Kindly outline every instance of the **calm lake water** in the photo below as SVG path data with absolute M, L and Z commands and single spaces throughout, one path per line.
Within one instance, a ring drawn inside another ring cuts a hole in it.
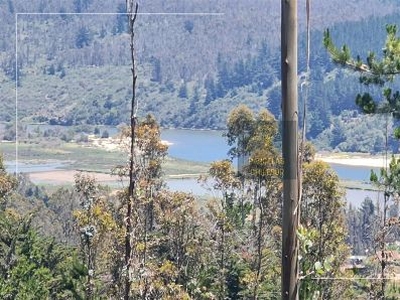
M 227 153 L 229 149 L 222 131 L 196 130 L 168 129 L 164 129 L 161 135 L 162 139 L 172 143 L 169 147 L 169 156 L 192 161 L 203 162 L 211 162 L 228 158 Z M 359 181 L 368 183 L 371 169 L 379 172 L 378 168 L 354 166 L 348 166 L 337 164 L 330 164 L 336 172 L 341 180 L 348 180 Z M 173 190 L 191 192 L 198 195 L 211 194 L 208 190 L 198 184 L 196 179 L 174 179 L 168 181 L 168 186 Z M 379 195 L 376 191 L 354 190 L 346 190 L 346 197 L 348 202 L 355 206 L 359 206 L 366 197 L 369 197 L 376 201 Z M 63 168 L 63 164 L 58 162 L 52 162 L 43 164 L 29 164 L 19 163 L 18 168 L 20 172 L 30 172 L 47 171 Z M 12 173 L 15 169 L 15 162 L 6 161 L 6 168 Z M 106 128 L 112 134 L 116 132 L 110 128 Z
M 169 146 L 169 156 L 192 161 L 203 162 L 211 162 L 228 158 L 227 153 L 229 149 L 222 131 L 196 130 L 166 129 L 162 131 L 161 138 L 173 144 Z
M 338 164 L 330 163 L 331 166 L 335 171 L 338 175 L 341 180 L 353 180 L 365 182 L 369 182 L 371 171 L 372 170 L 377 173 L 379 174 L 380 170 L 379 168 L 375 168 L 362 166 L 350 166 Z
M 173 143 L 169 148 L 169 155 L 175 157 L 194 161 L 209 162 L 228 158 L 227 153 L 229 148 L 226 144 L 226 139 L 222 136 L 223 132 L 215 131 L 197 131 L 172 129 L 162 131 L 162 139 L 166 140 Z M 349 166 L 337 164 L 330 164 L 341 180 L 346 180 L 359 181 L 369 183 L 370 172 L 372 168 L 375 172 L 379 172 L 379 168 L 375 168 L 358 166 Z M 177 190 L 191 192 L 198 195 L 210 194 L 212 193 L 203 187 L 194 179 L 174 180 L 168 180 L 168 186 L 173 190 Z M 366 197 L 369 197 L 375 201 L 383 196 L 376 191 L 348 189 L 346 191 L 346 200 L 355 207 L 359 207 Z

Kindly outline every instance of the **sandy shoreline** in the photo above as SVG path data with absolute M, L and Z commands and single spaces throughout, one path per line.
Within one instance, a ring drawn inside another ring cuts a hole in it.
M 315 159 L 331 164 L 338 164 L 348 166 L 372 167 L 379 168 L 384 167 L 386 159 L 384 155 L 372 155 L 361 153 L 316 153 Z M 58 184 L 62 183 L 69 184 L 74 183 L 74 175 L 80 171 L 72 170 L 61 170 L 54 170 L 35 172 L 28 172 L 31 180 L 37 184 L 41 184 L 45 183 L 50 184 Z M 98 182 L 104 183 L 118 181 L 118 176 L 114 176 L 110 174 L 93 172 L 87 173 L 94 176 Z M 180 175 L 170 176 L 173 178 L 189 177 L 194 174 L 182 174 Z M 104 148 L 104 144 L 107 144 L 107 142 L 95 146 Z M 392 156 L 388 155 L 388 162 L 390 162 Z M 396 155 L 396 158 L 400 158 L 400 155 Z M 109 144 L 116 144 L 112 142 Z
M 330 164 L 338 164 L 350 166 L 357 166 L 372 167 L 381 168 L 386 166 L 386 164 L 390 163 L 392 156 L 388 155 L 387 161 L 385 155 L 371 155 L 362 153 L 356 154 L 358 153 L 340 153 L 334 154 L 322 153 L 318 153 L 315 158 L 318 160 L 323 161 Z M 394 157 L 398 158 L 400 157 L 398 154 Z
M 83 145 L 83 147 L 87 147 L 98 148 L 103 149 L 109 152 L 116 151 L 126 152 L 129 146 L 130 141 L 131 140 L 127 138 L 123 139 L 117 137 L 101 138 L 97 137 L 94 135 L 88 135 L 88 143 Z M 161 143 L 165 145 L 169 146 L 173 145 L 173 143 L 162 139 Z

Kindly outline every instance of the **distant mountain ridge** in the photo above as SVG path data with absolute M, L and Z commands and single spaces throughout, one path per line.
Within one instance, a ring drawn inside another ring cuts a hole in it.
M 275 0 L 264 1 L 256 0 L 234 0 L 212 1 L 208 0 L 186 1 L 166 1 L 158 0 L 144 3 L 139 1 L 139 13 L 166 13 L 172 15 L 142 15 L 138 17 L 137 34 L 137 50 L 139 58 L 144 62 L 159 60 L 166 78 L 183 78 L 187 80 L 194 76 L 198 78 L 216 70 L 217 56 L 221 54 L 231 59 L 243 58 L 257 51 L 263 40 L 272 48 L 278 48 L 280 37 L 280 2 Z M 3 71 L 8 66 L 7 61 L 14 52 L 14 41 L 15 13 L 29 12 L 48 13 L 60 13 L 56 16 L 18 15 L 20 47 L 24 46 L 24 31 L 29 35 L 30 55 L 36 57 L 35 65 L 38 57 L 49 58 L 56 56 L 72 65 L 113 64 L 129 64 L 127 40 L 116 27 L 125 21 L 123 15 L 119 21 L 117 15 L 69 15 L 65 13 L 113 13 L 122 12 L 126 1 L 72 0 L 59 2 L 55 1 L 0 1 L 0 23 L 3 29 L 0 35 L 0 51 L 3 51 L 0 60 Z M 357 21 L 373 16 L 384 16 L 399 10 L 400 5 L 399 1 L 357 0 L 348 1 L 338 0 L 311 1 L 311 17 L 313 29 L 321 29 L 345 21 Z M 300 32 L 305 30 L 304 19 L 305 9 L 305 0 L 298 3 L 299 8 Z M 187 12 L 193 13 L 221 13 L 224 15 L 174 15 Z M 100 59 L 84 57 L 97 52 Z M 89 41 L 78 42 L 79 34 Z M 20 58 L 24 64 L 24 52 L 21 48 Z M 81 56 L 73 61 L 70 56 Z M 62 43 L 56 43 L 61 39 Z
M 156 0 L 149 3 L 139 3 L 139 14 L 136 30 L 136 51 L 138 62 L 138 92 L 140 114 L 154 113 L 163 127 L 208 128 L 224 128 L 228 111 L 243 102 L 255 110 L 266 107 L 279 119 L 280 107 L 280 2 L 275 0 L 167 1 Z M 15 120 L 15 103 L 14 78 L 18 76 L 18 108 L 20 121 L 68 125 L 81 124 L 102 124 L 115 125 L 129 120 L 130 76 L 129 37 L 126 30 L 125 1 L 74 0 L 62 1 L 0 1 L 0 23 L 3 29 L 0 33 L 0 122 Z M 372 47 L 379 51 L 385 37 L 384 24 L 398 21 L 400 2 L 388 0 L 315 1 L 311 3 L 312 40 L 311 55 L 312 80 L 309 103 L 309 138 L 315 138 L 330 126 L 331 119 L 342 111 L 355 109 L 354 94 L 360 90 L 356 76 L 335 69 L 322 46 L 322 30 L 329 26 L 337 43 L 348 43 L 356 53 L 363 53 Z M 305 70 L 305 1 L 299 1 L 299 73 Z M 15 72 L 15 12 L 37 12 L 45 14 L 18 14 L 18 72 Z M 223 13 L 218 15 L 201 13 Z M 199 14 L 180 14 L 188 12 Z

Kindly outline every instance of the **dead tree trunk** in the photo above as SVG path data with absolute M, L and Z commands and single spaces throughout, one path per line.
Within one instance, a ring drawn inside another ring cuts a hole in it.
M 131 104 L 130 125 L 131 129 L 130 136 L 131 140 L 130 145 L 129 177 L 129 183 L 127 204 L 126 219 L 125 249 L 125 269 L 126 273 L 125 277 L 124 300 L 130 300 L 131 277 L 132 259 L 131 261 L 132 251 L 131 237 L 132 233 L 132 211 L 133 201 L 135 194 L 135 188 L 136 184 L 134 159 L 135 151 L 135 140 L 136 118 L 137 101 L 136 96 L 136 83 L 137 77 L 135 69 L 134 42 L 134 25 L 136 20 L 138 8 L 138 4 L 131 0 L 127 0 L 126 4 L 128 19 L 130 38 L 130 48 L 132 65 L 131 69 L 132 75 L 132 95 Z

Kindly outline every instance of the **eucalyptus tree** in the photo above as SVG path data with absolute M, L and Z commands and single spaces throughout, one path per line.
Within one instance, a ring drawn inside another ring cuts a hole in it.
M 302 212 L 300 220 L 301 225 L 298 234 L 300 238 L 300 260 L 301 272 L 300 296 L 305 299 L 316 297 L 317 295 L 322 299 L 334 299 L 339 297 L 343 297 L 348 290 L 348 284 L 339 281 L 331 280 L 321 280 L 320 277 L 329 277 L 334 278 L 341 275 L 340 268 L 349 253 L 349 248 L 346 243 L 347 231 L 344 212 L 345 204 L 343 200 L 343 191 L 340 187 L 338 177 L 326 162 L 312 161 L 303 165 L 303 180 L 301 208 Z
M 85 294 L 85 299 L 95 299 L 109 290 L 110 283 L 100 279 L 105 278 L 109 277 L 110 272 L 109 263 L 113 250 L 112 248 L 114 236 L 119 234 L 113 214 L 113 210 L 107 199 L 106 193 L 102 193 L 102 187 L 96 183 L 95 178 L 87 174 L 79 173 L 75 175 L 75 189 L 79 196 L 81 205 L 80 209 L 74 211 L 73 215 L 80 234 L 81 242 L 81 250 L 87 278 Z
M 230 112 L 227 123 L 227 141 L 231 148 L 228 153 L 232 159 L 238 159 L 238 170 L 235 170 L 231 161 L 227 160 L 212 163 L 209 173 L 214 183 L 213 188 L 220 191 L 222 196 L 221 202 L 215 201 L 209 204 L 210 220 L 214 220 L 218 225 L 214 230 L 217 242 L 215 252 L 218 257 L 219 265 L 217 280 L 215 284 L 219 289 L 215 291 L 220 298 L 227 297 L 263 298 L 274 299 L 279 292 L 279 271 L 274 267 L 279 266 L 279 248 L 280 242 L 275 242 L 276 236 L 271 232 L 280 232 L 281 185 L 281 160 L 278 149 L 274 146 L 274 140 L 278 130 L 277 122 L 269 112 L 265 110 L 256 115 L 245 105 L 240 105 Z M 241 249 L 243 257 L 238 253 L 231 249 Z
M 236 173 L 229 161 L 212 163 L 210 174 L 214 178 L 215 188 L 224 192 L 220 216 L 224 216 L 225 227 L 235 232 L 236 237 L 248 235 L 246 253 L 252 258 L 244 260 L 248 263 L 242 272 L 238 273 L 241 281 L 248 284 L 240 286 L 239 294 L 249 298 L 262 298 L 275 299 L 279 293 L 279 268 L 281 240 L 282 212 L 282 159 L 275 142 L 278 131 L 277 121 L 266 111 L 262 111 L 256 116 L 247 106 L 241 105 L 233 110 L 228 118 L 228 144 L 232 147 L 229 152 L 231 158 L 246 157 L 240 172 Z M 319 295 L 325 299 L 329 299 L 343 295 L 349 291 L 347 283 L 323 282 L 317 278 L 324 276 L 341 276 L 339 270 L 349 251 L 345 242 L 346 236 L 346 226 L 344 216 L 344 205 L 337 175 L 325 164 L 314 161 L 314 151 L 312 145 L 306 143 L 303 156 L 303 200 L 301 204 L 302 215 L 299 235 L 301 243 L 301 264 L 302 270 L 301 295 L 308 297 Z M 244 213 L 244 222 L 241 226 L 234 227 L 235 219 L 229 216 L 227 207 L 247 207 L 240 204 L 240 200 L 249 206 L 249 210 L 237 210 L 233 216 L 240 216 L 240 212 Z

